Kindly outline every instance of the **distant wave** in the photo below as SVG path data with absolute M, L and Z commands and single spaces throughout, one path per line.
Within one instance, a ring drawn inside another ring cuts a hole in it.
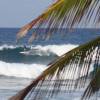
M 79 45 L 67 44 L 63 44 L 61 45 L 48 45 L 44 46 L 40 45 L 34 45 L 31 47 L 27 46 L 28 49 L 32 49 L 34 51 L 35 50 L 36 51 L 37 49 L 37 51 L 36 53 L 35 51 L 36 55 L 40 55 L 40 56 L 45 55 L 50 55 L 50 52 L 52 55 L 52 53 L 57 55 L 60 56 L 65 53 L 74 48 L 78 46 Z M 7 45 L 6 44 L 1 46 L 0 47 L 0 51 L 7 49 L 12 49 L 19 48 L 23 48 L 24 51 L 24 47 L 23 46 L 19 46 Z M 40 51 L 43 51 L 47 54 L 45 54 L 42 52 Z M 29 54 L 31 55 L 35 55 L 35 54 Z M 33 52 L 33 53 L 34 53 L 34 52 Z
M 46 65 L 38 64 L 27 64 L 13 63 L 8 63 L 0 61 L 0 77 L 1 75 L 8 76 L 20 77 L 27 78 L 36 78 L 46 67 Z
M 52 53 L 58 55 L 56 56 L 60 56 L 74 48 L 78 46 L 79 45 L 67 44 L 64 44 L 60 45 L 48 45 L 44 46 L 38 45 L 31 48 L 33 49 L 37 49 L 41 51 L 45 51 L 52 52 Z
M 47 63 L 53 59 L 53 58 L 57 57 L 57 55 L 52 53 L 52 52 L 40 50 L 38 48 L 38 50 L 33 47 L 33 49 L 28 46 L 26 48 L 23 47 L 25 46 L 19 46 L 7 45 L 3 45 L 1 46 L 0 47 L 0 61 L 2 61 L 10 63 L 25 63 L 29 64 L 36 63 L 42 63 L 40 62 L 45 63 Z M 30 50 L 33 52 L 29 52 L 31 53 L 27 55 L 20 53 L 24 51 L 25 48 L 25 52 L 26 51 L 30 51 Z
M 1 45 L 0 47 L 0 51 L 4 50 L 5 49 L 14 49 L 19 47 L 23 47 L 24 46 L 19 46 L 15 45 L 17 46 L 11 45 L 3 44 L 5 45 Z
M 68 44 L 65 44 L 61 45 L 44 45 L 46 46 L 38 45 L 29 46 L 23 47 L 25 46 L 21 46 L 15 45 L 17 46 L 11 45 L 1 45 L 0 48 L 0 61 L 2 61 L 10 63 L 23 63 L 27 64 L 38 63 L 47 64 L 52 61 L 59 56 L 60 56 L 72 49 L 78 46 L 76 45 Z

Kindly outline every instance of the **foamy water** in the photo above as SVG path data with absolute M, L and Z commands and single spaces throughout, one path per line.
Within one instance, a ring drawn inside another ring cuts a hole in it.
M 11 76 L 19 77 L 28 78 L 36 78 L 42 71 L 46 69 L 46 65 L 38 64 L 30 64 L 32 65 L 24 64 L 12 63 L 8 63 L 0 61 L 0 75 Z
M 44 46 L 38 45 L 32 48 L 35 49 L 33 48 L 45 51 L 51 52 L 59 56 L 60 56 L 74 48 L 78 46 L 79 45 L 68 44 L 65 44 L 61 45 L 50 45 Z
M 16 63 L 10 63 L 2 61 L 0 61 L 0 75 L 11 76 L 17 77 L 30 78 L 35 78 L 44 70 L 48 67 L 47 65 L 43 64 L 34 63 L 32 64 Z M 65 45 L 51 45 L 43 46 L 39 45 L 31 47 L 31 49 L 29 49 L 34 51 L 34 49 L 37 50 L 37 53 L 35 52 L 34 56 L 35 54 L 36 56 L 38 52 L 38 55 L 40 52 L 42 57 L 44 54 L 40 51 L 44 51 L 44 52 L 49 54 L 50 52 L 56 55 L 60 56 L 72 49 L 76 47 L 77 47 L 77 45 L 73 45 L 69 44 L 67 45 L 63 44 Z M 17 46 L 9 45 L 11 46 L 6 45 L 2 45 L 0 48 L 0 52 L 1 51 L 9 49 L 14 49 L 19 47 Z M 32 55 L 34 54 L 30 54 L 28 55 Z M 26 58 L 28 56 L 27 54 Z
M 41 51 L 45 51 L 46 53 L 50 53 L 50 52 L 55 54 L 59 56 L 60 56 L 74 48 L 78 46 L 79 45 L 67 44 L 63 44 L 61 45 L 48 45 L 44 46 L 40 45 L 35 45 L 37 46 L 34 45 L 30 47 L 31 46 L 26 46 L 29 48 L 35 50 L 33 49 L 37 49 L 41 52 Z M 24 47 L 22 46 L 16 46 L 4 44 L 5 45 L 1 45 L 0 47 L 0 50 L 9 49 L 14 49 L 20 47 Z M 35 54 L 34 53 L 34 55 L 35 55 Z M 41 55 L 42 55 L 43 54 L 41 54 Z

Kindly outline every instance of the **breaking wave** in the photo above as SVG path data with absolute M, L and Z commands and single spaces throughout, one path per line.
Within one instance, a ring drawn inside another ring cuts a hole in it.
M 62 44 L 64 45 L 45 45 L 47 46 L 38 45 L 34 46 L 34 45 L 31 47 L 27 46 L 26 49 L 36 51 L 37 49 L 37 52 L 32 52 L 34 53 L 29 55 L 36 55 L 34 54 L 42 56 L 45 55 L 49 55 L 51 54 L 49 53 L 54 54 L 58 56 L 60 56 L 65 53 L 74 48 L 78 46 L 79 45 L 66 44 Z M 15 49 L 13 50 L 21 49 L 22 52 L 25 48 L 23 47 L 25 46 L 20 46 L 6 45 L 7 44 L 0 46 L 0 51 L 7 50 L 12 50 Z M 44 54 L 43 52 L 44 50 Z
M 23 46 L 4 45 L 0 46 L 0 76 L 10 76 L 17 77 L 30 78 L 34 78 L 38 76 L 41 72 L 47 68 L 47 64 L 49 63 L 59 56 L 61 56 L 63 54 L 76 47 L 77 45 L 68 44 L 64 44 L 62 45 L 48 45 L 44 46 L 40 45 L 36 45 L 29 47 L 28 45 L 26 48 Z M 24 51 L 25 51 L 24 49 L 26 49 L 26 53 L 27 51 L 28 53 L 28 55 L 20 53 Z
M 36 78 L 46 67 L 46 65 L 38 64 L 29 64 L 31 65 L 27 64 L 13 63 L 8 63 L 0 61 L 0 75 L 9 76 L 17 77 L 30 78 Z

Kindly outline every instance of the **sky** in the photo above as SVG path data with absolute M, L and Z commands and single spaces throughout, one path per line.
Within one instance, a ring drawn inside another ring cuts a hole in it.
M 0 0 L 0 27 L 20 27 L 31 21 L 31 20 L 35 18 L 43 12 L 53 1 L 54 0 Z

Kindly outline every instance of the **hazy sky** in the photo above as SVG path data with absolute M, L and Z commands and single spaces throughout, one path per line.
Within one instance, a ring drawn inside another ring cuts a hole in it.
M 48 6 L 49 5 L 54 1 L 52 0 L 0 0 L 0 27 L 20 27 L 24 25 L 28 22 L 29 22 L 34 18 L 43 12 L 43 10 L 45 10 Z

